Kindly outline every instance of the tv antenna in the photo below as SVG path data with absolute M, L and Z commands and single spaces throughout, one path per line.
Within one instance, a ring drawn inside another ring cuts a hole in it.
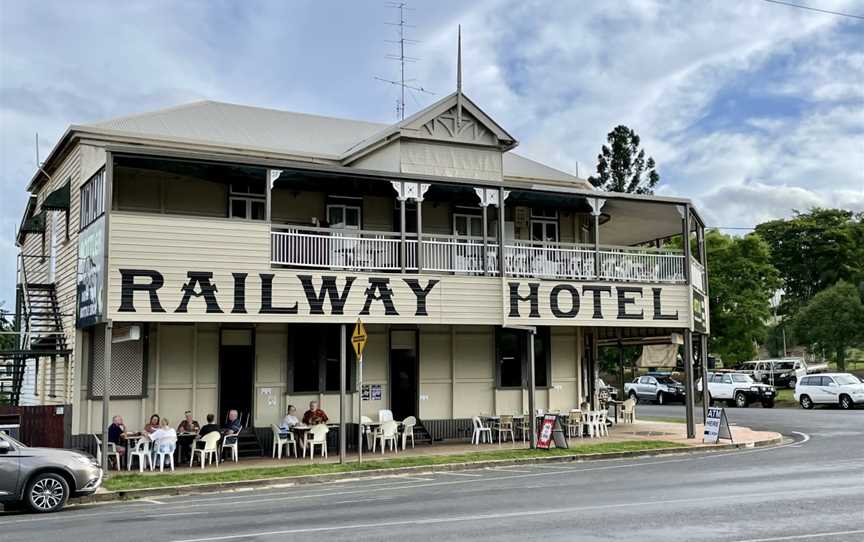
M 407 17 L 407 12 L 416 10 L 409 7 L 407 2 L 389 2 L 385 4 L 390 8 L 399 10 L 399 22 L 390 22 L 385 24 L 398 27 L 398 40 L 384 40 L 399 46 L 399 54 L 388 54 L 385 58 L 399 62 L 400 66 L 400 80 L 393 80 L 375 76 L 376 80 L 391 84 L 400 87 L 401 96 L 397 101 L 396 114 L 401 121 L 405 119 L 405 93 L 406 89 L 433 95 L 435 94 L 416 84 L 409 84 L 416 80 L 405 78 L 405 71 L 406 63 L 418 62 L 419 58 L 408 56 L 405 53 L 406 44 L 415 45 L 420 42 L 406 37 L 406 28 L 415 28 L 415 25 L 408 24 Z

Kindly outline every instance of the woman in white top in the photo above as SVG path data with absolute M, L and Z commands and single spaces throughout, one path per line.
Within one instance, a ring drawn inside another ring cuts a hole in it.
M 280 428 L 283 433 L 289 432 L 293 426 L 298 424 L 299 420 L 296 416 L 296 408 L 292 405 L 288 405 L 286 414 L 281 423 Z
M 176 447 L 177 435 L 176 430 L 172 427 L 170 425 L 167 419 L 163 417 L 160 421 L 160 425 L 159 428 L 152 432 L 149 436 L 154 445 L 152 451 L 153 454 L 160 452 L 169 452 L 173 453 Z

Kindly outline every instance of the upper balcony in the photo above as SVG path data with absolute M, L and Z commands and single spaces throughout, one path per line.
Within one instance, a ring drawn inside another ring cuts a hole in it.
M 113 210 L 211 217 L 270 225 L 270 263 L 272 267 L 400 273 L 423 273 L 513 277 L 581 281 L 675 284 L 690 284 L 704 292 L 704 269 L 695 257 L 688 267 L 683 250 L 669 247 L 668 239 L 682 235 L 684 204 L 652 198 L 605 198 L 606 194 L 538 188 L 497 187 L 480 181 L 476 183 L 385 179 L 298 170 L 271 170 L 259 167 L 117 155 L 113 175 Z M 691 220 L 691 231 L 701 236 L 701 229 Z
M 418 272 L 418 246 L 424 272 L 499 276 L 499 248 L 497 238 L 433 234 L 425 235 L 419 240 L 416 234 L 406 234 L 403 242 L 400 232 L 390 232 L 337 228 L 323 228 L 273 224 L 271 234 L 271 265 L 291 267 L 396 272 Z M 679 284 L 686 282 L 683 251 L 676 249 L 599 245 L 597 252 L 591 244 L 510 239 L 504 246 L 504 276 L 570 280 L 590 280 Z

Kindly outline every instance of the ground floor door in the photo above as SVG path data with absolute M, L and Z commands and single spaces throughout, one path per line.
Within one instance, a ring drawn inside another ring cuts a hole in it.
M 390 357 L 391 409 L 396 420 L 401 420 L 409 416 L 418 416 L 418 398 L 419 386 L 418 382 L 419 362 L 417 351 L 417 330 L 391 330 L 390 339 Z
M 241 415 L 244 422 L 252 418 L 255 363 L 254 330 L 250 329 L 221 329 L 220 334 L 219 373 L 219 423 L 224 421 L 229 410 L 236 409 Z

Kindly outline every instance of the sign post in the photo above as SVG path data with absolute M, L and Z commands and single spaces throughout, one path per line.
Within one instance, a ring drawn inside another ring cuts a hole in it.
M 733 440 L 725 411 L 722 407 L 709 407 L 707 416 L 705 422 L 703 437 L 703 443 L 707 443 L 716 444 L 721 439 L 728 439 L 731 443 Z
M 363 352 L 369 339 L 361 319 L 358 318 L 354 329 L 352 335 L 351 341 L 358 361 L 357 380 L 358 414 L 358 462 L 362 462 L 363 432 L 362 423 L 362 380 L 363 358 Z

